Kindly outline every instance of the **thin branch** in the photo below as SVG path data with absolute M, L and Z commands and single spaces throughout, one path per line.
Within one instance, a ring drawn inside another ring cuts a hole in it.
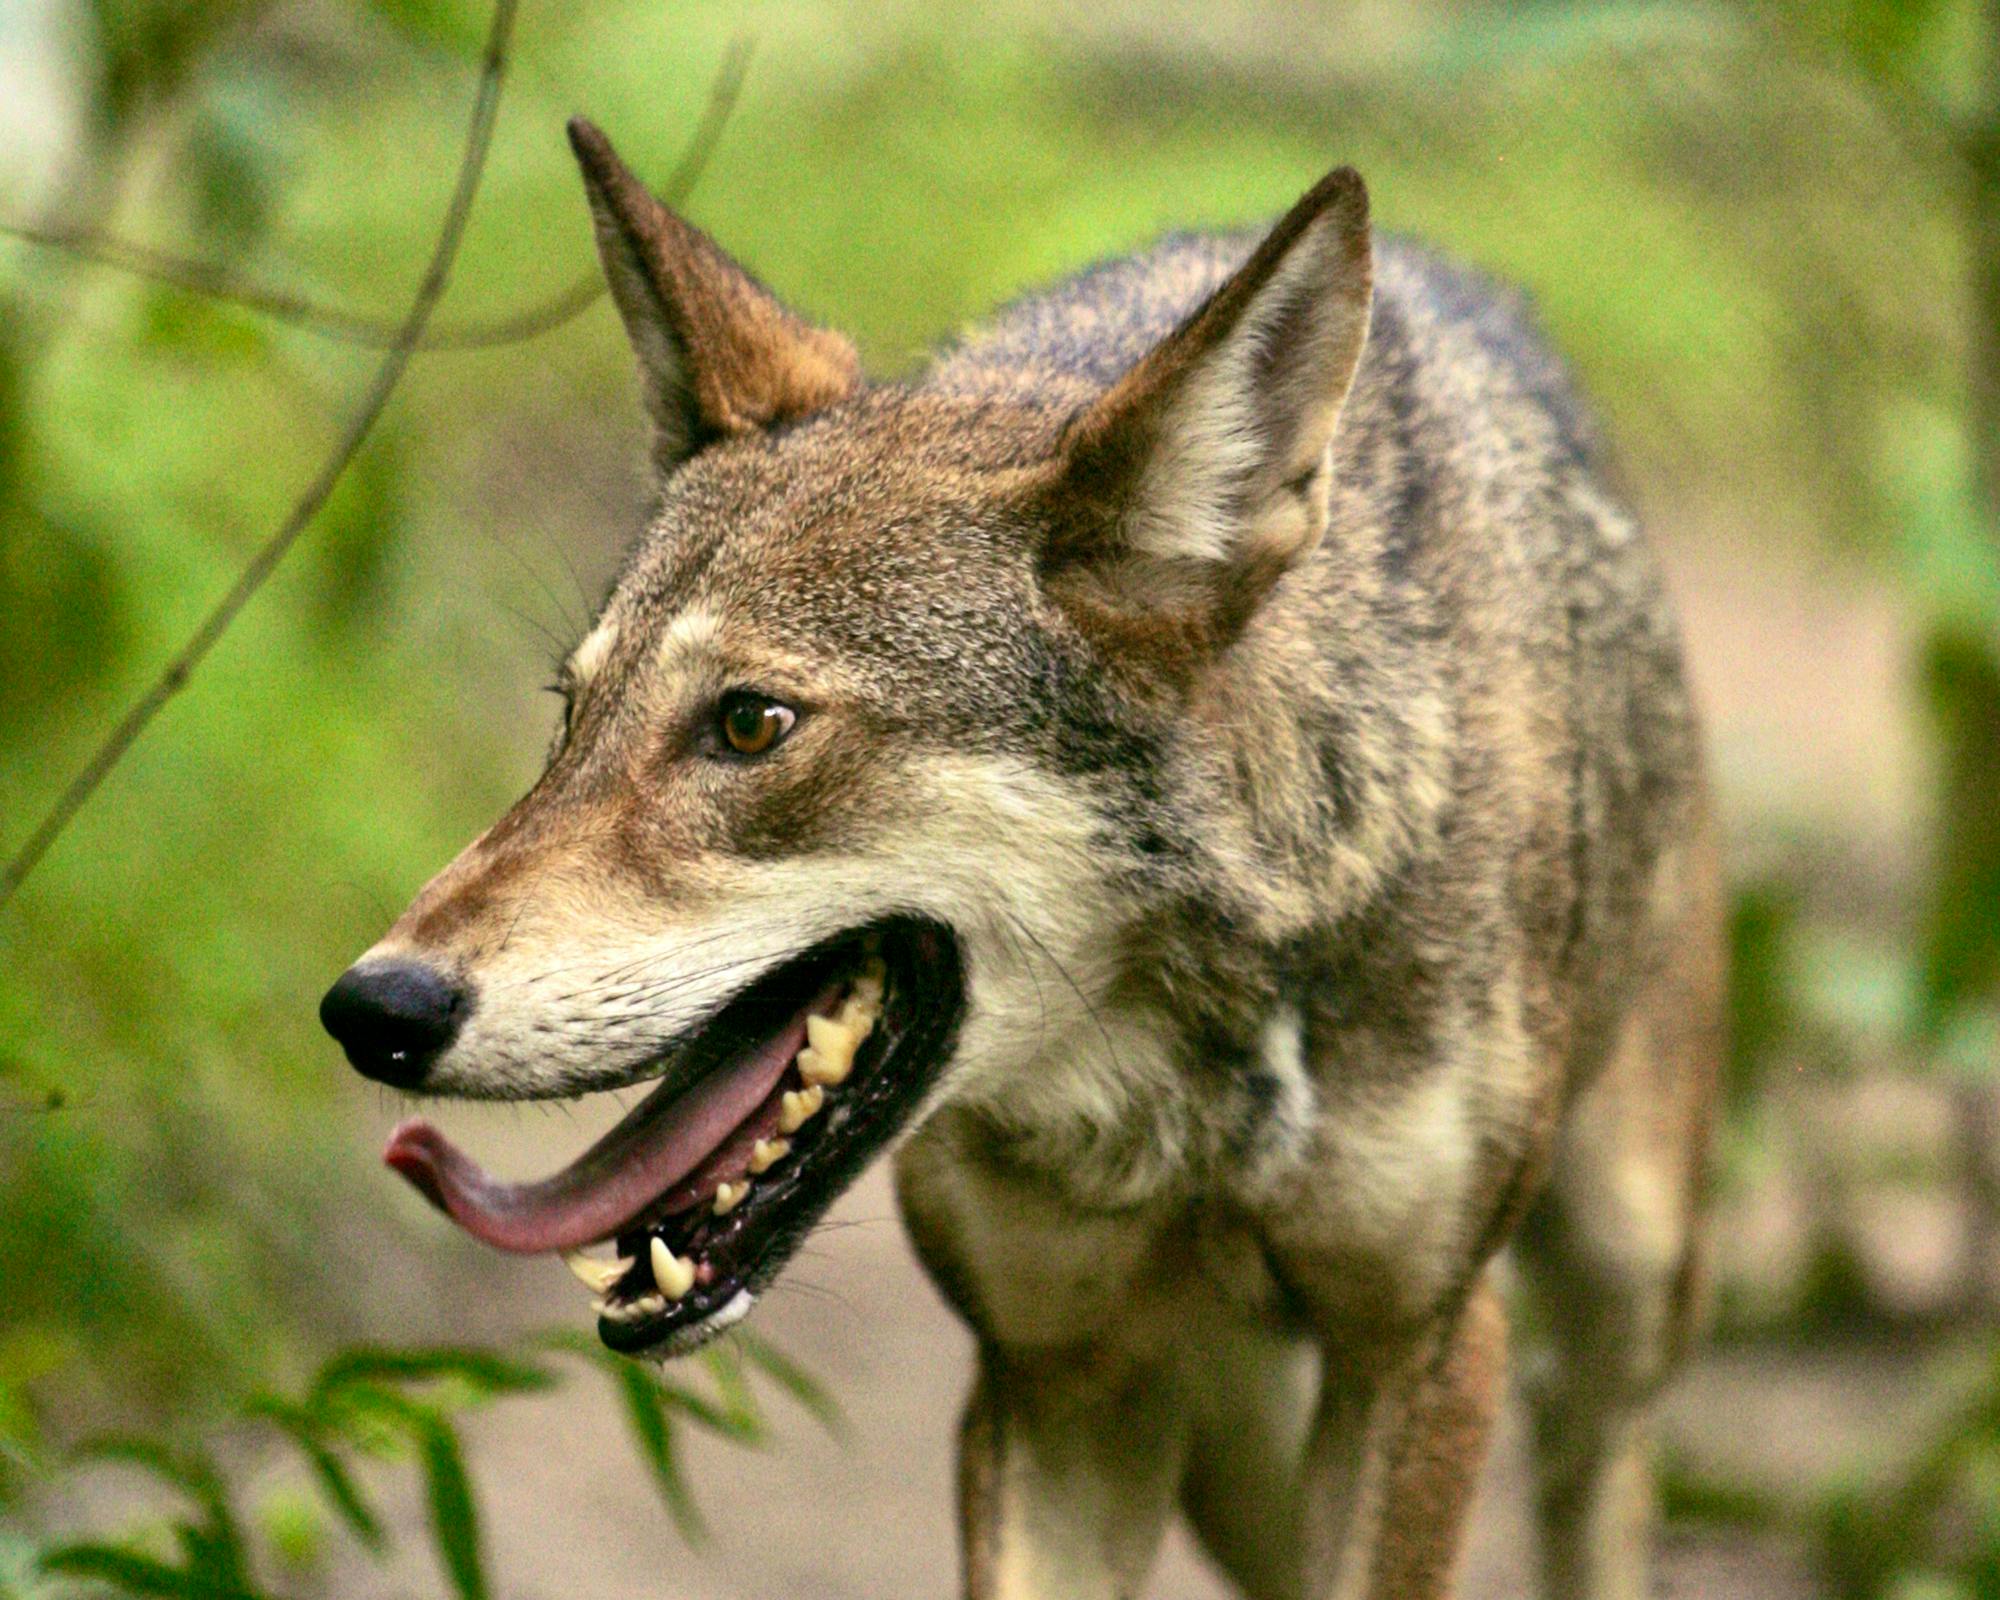
M 323 506 L 388 403 L 415 352 L 454 263 L 489 151 L 519 0 L 495 0 L 455 187 L 427 267 L 394 343 L 336 445 L 283 522 L 245 566 L 234 583 L 142 697 L 127 711 L 0 874 L 0 906 L 4 906 L 150 723 L 188 678 L 275 570 Z
M 273 318 L 330 340 L 373 348 L 394 348 L 402 334 L 399 326 L 373 316 L 242 280 L 218 264 L 180 257 L 92 229 L 0 222 L 0 238 L 53 250 Z M 528 340 L 562 327 L 592 307 L 606 292 L 602 274 L 594 270 L 543 302 L 512 313 L 439 325 L 426 331 L 414 347 L 423 350 L 489 349 Z M 733 39 L 712 84 L 704 113 L 662 195 L 669 205 L 683 205 L 710 161 L 741 93 L 753 45 L 747 35 Z

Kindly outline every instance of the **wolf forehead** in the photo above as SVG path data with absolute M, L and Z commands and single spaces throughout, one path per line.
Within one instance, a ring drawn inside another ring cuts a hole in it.
M 891 690 L 914 712 L 952 709 L 990 715 L 1047 684 L 1061 618 L 1043 597 L 1036 575 L 1041 528 L 1028 487 L 1053 455 L 1061 419 L 1047 408 L 878 388 L 786 428 L 722 442 L 665 475 L 650 523 L 629 552 L 598 626 L 573 663 L 578 678 L 623 682 L 700 663 L 720 672 L 774 670 L 862 697 Z

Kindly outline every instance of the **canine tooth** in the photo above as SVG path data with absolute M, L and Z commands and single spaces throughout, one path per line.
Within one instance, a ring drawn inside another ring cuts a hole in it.
M 761 1174 L 786 1156 L 790 1149 L 789 1141 L 783 1139 L 773 1140 L 760 1139 L 754 1144 L 749 1160 L 749 1171 L 753 1174 Z
M 786 1091 L 781 1098 L 779 1124 L 780 1130 L 787 1135 L 793 1133 L 819 1111 L 824 1101 L 824 1089 L 815 1083 L 800 1091 Z
M 588 1256 L 579 1249 L 562 1252 L 562 1259 L 570 1271 L 589 1289 L 599 1295 L 605 1294 L 621 1279 L 633 1263 L 627 1258 L 616 1258 L 607 1262 Z
M 692 1287 L 695 1277 L 695 1267 L 691 1260 L 676 1256 L 662 1239 L 655 1237 L 649 1243 L 650 1260 L 656 1282 L 664 1299 L 679 1300 Z
M 713 1196 L 713 1209 L 716 1216 L 724 1215 L 735 1208 L 748 1193 L 749 1187 L 748 1183 L 736 1184 L 725 1182 L 718 1185 Z
M 666 1309 L 667 1300 L 663 1295 L 656 1293 L 646 1295 L 634 1303 L 635 1315 L 658 1315 Z

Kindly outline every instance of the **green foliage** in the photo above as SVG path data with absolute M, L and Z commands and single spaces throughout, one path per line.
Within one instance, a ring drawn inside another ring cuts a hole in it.
M 1986 1385 L 1972 1400 L 1943 1420 L 1923 1449 L 1887 1483 L 1842 1489 L 1831 1496 L 1819 1517 L 1823 1567 L 1836 1600 L 1885 1600 L 1921 1592 L 1962 1594 L 1988 1600 L 2000 1594 L 2000 1350 L 1995 1351 Z
M 1923 674 L 1943 768 L 1923 955 L 1923 1023 L 1933 1032 L 1973 1005 L 2000 1001 L 2000 803 L 2000 660 L 1990 634 L 1942 625 L 1929 640 Z
M 1729 1053 L 1726 1069 L 1726 1091 L 1731 1111 L 1740 1115 L 1752 1102 L 1780 1051 L 1795 1039 L 1799 1023 L 1792 958 L 1797 909 L 1797 893 L 1781 880 L 1768 880 L 1739 887 L 1731 903 L 1729 929 Z
M 767 1443 L 770 1425 L 749 1379 L 757 1371 L 830 1425 L 838 1421 L 826 1396 L 802 1370 L 761 1340 L 715 1345 L 693 1366 L 706 1374 L 712 1393 L 612 1354 L 588 1336 L 564 1331 L 534 1339 L 513 1353 L 466 1347 L 349 1349 L 328 1360 L 301 1394 L 252 1394 L 240 1407 L 241 1418 L 267 1427 L 302 1460 L 311 1493 L 378 1560 L 390 1552 L 387 1523 L 359 1469 L 367 1461 L 405 1462 L 422 1482 L 432 1546 L 449 1592 L 458 1600 L 481 1600 L 492 1591 L 482 1550 L 479 1510 L 459 1425 L 467 1411 L 495 1401 L 548 1391 L 563 1379 L 550 1353 L 579 1355 L 616 1385 L 634 1438 L 674 1523 L 692 1538 L 701 1532 L 699 1512 L 676 1455 L 680 1427 L 694 1426 L 746 1447 Z M 138 1469 L 186 1503 L 187 1510 L 170 1518 L 166 1553 L 146 1538 L 65 1540 L 38 1551 L 32 1564 L 43 1579 L 82 1581 L 119 1594 L 198 1597 L 202 1600 L 278 1600 L 259 1574 L 256 1553 L 235 1508 L 231 1487 L 212 1450 L 147 1434 L 93 1440 L 73 1453 L 72 1466 L 115 1463 Z M 298 1540 L 279 1544 L 280 1564 L 297 1565 Z
M 1656 1486 L 1660 1515 L 1670 1523 L 1765 1529 L 1784 1525 L 1789 1509 L 1763 1487 L 1739 1482 L 1724 1482 L 1693 1470 L 1673 1453 L 1664 1453 L 1655 1464 Z

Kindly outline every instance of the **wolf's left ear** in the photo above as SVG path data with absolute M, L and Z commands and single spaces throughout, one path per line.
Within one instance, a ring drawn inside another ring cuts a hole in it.
M 1169 612 L 1217 643 L 1234 636 L 1283 573 L 1317 546 L 1327 523 L 1333 436 L 1369 331 L 1372 254 L 1366 188 L 1356 171 L 1341 167 L 1319 182 L 1205 303 L 1085 412 L 1070 429 L 1056 490 L 1055 527 L 1043 564 L 1050 577 L 1080 583 L 1079 598 L 1124 614 Z
M 706 235 L 659 202 L 621 161 L 602 132 L 580 116 L 568 124 L 569 137 L 583 173 L 606 277 L 638 359 L 647 407 L 655 424 L 655 460 L 668 469 L 715 440 L 811 414 L 853 393 L 862 382 L 858 357 L 846 338 L 796 317 Z

